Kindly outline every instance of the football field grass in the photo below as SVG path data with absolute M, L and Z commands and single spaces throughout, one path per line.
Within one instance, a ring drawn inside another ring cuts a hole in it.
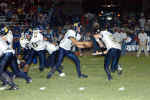
M 19 86 L 20 90 L 10 91 L 6 90 L 2 91 L 0 91 L 0 100 L 150 100 L 150 57 L 146 57 L 142 56 L 142 57 L 137 59 L 136 57 L 132 55 L 127 55 L 129 56 L 125 56 L 120 59 L 120 64 L 122 65 L 123 69 L 124 70 L 122 75 L 118 77 L 117 73 L 113 73 L 112 75 L 113 79 L 112 81 L 107 81 L 106 72 L 105 74 L 103 65 L 104 63 L 104 59 L 103 57 L 95 56 L 86 56 L 80 57 L 81 64 L 81 68 L 83 73 L 88 75 L 89 77 L 86 79 L 79 79 L 77 76 L 75 68 L 75 64 L 71 61 L 69 59 L 65 58 L 63 63 L 64 69 L 62 70 L 66 73 L 66 77 L 59 77 L 57 72 L 50 80 L 46 79 L 47 71 L 48 73 L 49 69 L 45 69 L 44 72 L 39 72 L 37 65 L 32 65 L 29 75 L 32 77 L 33 82 L 29 84 L 25 84 L 27 83 L 22 79 L 16 79 L 15 81 Z M 44 90 L 40 90 L 40 88 L 45 88 Z

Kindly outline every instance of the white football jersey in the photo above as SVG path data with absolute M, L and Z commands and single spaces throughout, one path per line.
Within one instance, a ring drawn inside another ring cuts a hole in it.
M 51 54 L 55 51 L 59 49 L 60 48 L 51 43 L 47 41 L 43 40 L 43 35 L 40 33 L 36 33 L 35 35 L 34 33 L 30 41 L 28 39 L 24 38 L 24 35 L 22 35 L 22 37 L 20 39 L 20 43 L 23 48 L 27 48 L 31 49 L 32 47 L 35 51 L 46 50 L 47 50 L 49 54 Z
M 127 39 L 127 34 L 123 32 L 121 32 L 121 35 L 122 39 Z
M 32 47 L 29 40 L 28 40 L 24 37 L 24 33 L 22 33 L 22 35 L 20 39 L 20 44 L 22 48 L 31 49 Z
M 12 48 L 13 46 L 13 35 L 11 30 L 9 30 L 7 34 L 4 36 L 3 36 L 9 44 L 9 47 Z
M 12 31 L 9 30 L 6 36 L 8 42 L 12 44 L 13 42 L 13 36 Z
M 24 35 L 24 33 L 22 33 L 22 35 L 20 39 L 20 43 L 22 48 L 25 48 L 28 49 L 26 48 L 31 49 L 32 48 L 37 51 L 44 50 L 45 49 L 45 45 L 42 44 L 44 44 L 43 41 L 43 36 L 40 32 L 39 34 L 36 30 L 37 33 L 33 33 L 32 38 L 31 36 L 31 40 L 26 39 Z
M 43 45 L 45 45 L 45 50 L 47 50 L 49 54 L 51 54 L 59 49 L 59 47 L 54 45 L 54 44 L 51 43 L 47 41 L 43 41 Z
M 121 43 L 122 41 L 121 33 L 117 32 L 116 31 L 113 35 L 113 36 L 117 42 Z
M 1 47 L 0 52 L 0 58 L 2 56 L 4 52 L 8 47 L 8 46 L 4 40 L 3 41 L 1 37 L 0 39 L 0 49 Z
M 111 49 L 112 48 L 120 49 L 121 51 L 121 45 L 116 41 L 111 33 L 107 31 L 101 31 L 100 34 L 102 36 L 101 40 L 102 39 L 106 46 L 107 50 Z
M 77 34 L 73 29 L 72 31 L 71 29 L 67 31 L 64 37 L 60 42 L 60 45 L 59 46 L 64 49 L 67 50 L 71 50 L 71 49 L 73 45 L 72 40 L 70 40 L 70 37 L 72 37 L 79 41 L 81 38 L 80 34 Z
M 14 48 L 12 48 L 7 44 L 5 40 L 3 40 L 0 36 L 0 56 L 1 56 L 6 53 L 8 52 L 12 52 L 14 55 L 15 51 L 12 49 Z
M 44 42 L 43 37 L 43 35 L 38 31 L 33 31 L 33 35 L 30 41 L 31 44 L 33 49 L 37 51 L 44 50 L 45 49 L 45 45 L 43 45 L 43 40 Z

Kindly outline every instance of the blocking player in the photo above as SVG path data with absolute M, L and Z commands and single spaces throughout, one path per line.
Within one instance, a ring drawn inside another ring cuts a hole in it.
M 28 55 L 29 55 L 25 65 L 24 67 L 24 71 L 26 74 L 29 70 L 29 65 L 31 64 L 34 57 L 34 56 L 38 55 L 39 57 L 40 65 L 39 70 L 42 71 L 43 71 L 43 70 L 47 64 L 46 63 L 46 59 L 45 50 L 48 51 L 49 54 L 53 54 L 53 52 L 54 52 L 59 48 L 53 44 L 49 43 L 51 42 L 46 41 L 43 39 L 43 35 L 40 32 L 40 30 L 36 29 L 33 30 L 33 33 L 31 29 L 27 29 L 23 34 L 21 40 L 20 38 L 20 43 L 22 47 L 23 48 L 27 49 L 31 51 Z M 61 72 L 58 68 L 57 72 L 58 71 L 60 75 L 61 73 Z
M 55 72 L 60 67 L 63 60 L 65 56 L 66 56 L 72 60 L 76 64 L 76 68 L 77 74 L 79 78 L 87 78 L 88 76 L 89 75 L 82 74 L 80 68 L 80 61 L 76 55 L 71 51 L 71 49 L 73 46 L 74 45 L 78 47 L 79 48 L 87 48 L 92 46 L 92 43 L 90 42 L 79 42 L 79 41 L 81 38 L 80 34 L 77 34 L 74 30 L 70 29 L 65 33 L 65 34 L 64 38 L 60 41 L 59 48 L 58 60 L 56 64 L 50 71 L 47 76 L 48 79 L 52 77 L 52 76 Z

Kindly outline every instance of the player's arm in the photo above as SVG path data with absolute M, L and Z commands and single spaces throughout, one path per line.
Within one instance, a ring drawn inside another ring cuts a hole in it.
M 4 36 L 1 38 L 6 41 L 7 41 L 7 38 Z
M 104 55 L 108 53 L 108 51 L 107 50 L 103 50 L 105 51 L 97 52 L 97 54 L 102 55 Z
M 99 34 L 95 34 L 94 37 L 97 42 L 101 48 L 104 48 L 105 47 L 102 41 L 101 40 L 102 36 Z
M 107 52 L 108 52 L 106 47 L 104 45 L 101 39 L 102 37 L 103 36 L 99 34 L 95 34 L 94 37 L 97 42 L 99 45 L 102 51 L 101 52 L 97 52 L 98 54 L 103 55 L 107 54 Z
M 70 41 L 71 40 L 73 44 L 80 48 L 88 48 L 92 47 L 92 42 L 80 42 L 75 39 L 76 38 L 70 37 Z
M 107 48 L 101 48 L 101 51 L 99 52 L 100 51 L 96 52 L 96 55 L 102 55 L 103 56 L 107 54 L 108 52 Z

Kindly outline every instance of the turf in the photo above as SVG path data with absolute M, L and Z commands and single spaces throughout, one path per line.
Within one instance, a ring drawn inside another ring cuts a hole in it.
M 80 57 L 81 64 L 83 73 L 88 74 L 89 77 L 86 79 L 79 79 L 77 76 L 74 63 L 67 59 L 65 59 L 63 63 L 64 69 L 65 74 L 66 72 L 66 77 L 60 78 L 62 77 L 59 77 L 57 72 L 52 78 L 53 79 L 46 79 L 46 75 L 49 69 L 44 70 L 41 74 L 38 70 L 38 66 L 36 65 L 32 65 L 32 67 L 29 73 L 33 80 L 34 81 L 30 84 L 26 84 L 24 80 L 22 79 L 16 79 L 15 81 L 19 86 L 20 89 L 15 91 L 0 91 L 0 100 L 150 100 L 150 94 L 149 96 L 150 90 L 150 57 L 146 57 L 142 56 L 142 57 L 137 59 L 135 56 L 130 55 L 126 56 L 125 56 L 120 59 L 120 63 L 122 66 L 124 70 L 122 75 L 118 77 L 117 73 L 113 73 L 112 76 L 113 76 L 113 80 L 111 81 L 107 81 L 107 79 L 106 75 L 104 71 L 103 64 L 104 59 L 103 57 L 93 56 L 86 56 Z M 40 87 L 46 87 L 46 89 L 44 90 L 40 90 Z M 124 88 L 124 90 L 120 92 L 119 88 Z M 84 90 L 80 90 L 79 88 L 82 88 L 83 86 Z

